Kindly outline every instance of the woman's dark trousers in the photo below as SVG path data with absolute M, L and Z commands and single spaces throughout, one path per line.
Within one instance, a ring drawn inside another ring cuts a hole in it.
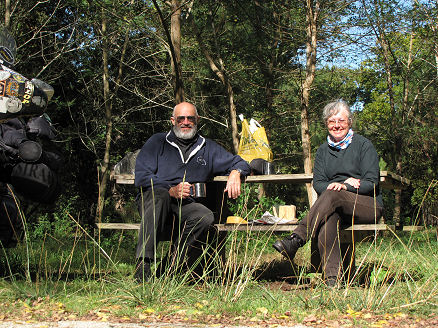
M 375 224 L 381 216 L 383 210 L 380 204 L 371 196 L 359 195 L 345 190 L 339 191 L 325 190 L 318 198 L 310 210 L 307 216 L 302 220 L 294 231 L 302 240 L 306 241 L 317 238 L 318 243 L 318 247 L 323 265 L 323 271 L 326 277 L 340 277 L 342 264 L 339 236 L 340 228 L 345 225 L 360 224 Z

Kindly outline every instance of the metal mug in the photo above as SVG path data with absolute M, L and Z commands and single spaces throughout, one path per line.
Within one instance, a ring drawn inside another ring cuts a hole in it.
M 265 161 L 263 164 L 263 174 L 266 175 L 275 174 L 274 166 L 272 162 Z
M 193 183 L 190 187 L 190 195 L 195 198 L 199 198 L 206 197 L 206 184 L 204 183 Z

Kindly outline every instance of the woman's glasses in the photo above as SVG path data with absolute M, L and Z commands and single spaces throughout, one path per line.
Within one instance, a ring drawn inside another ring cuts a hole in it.
M 182 123 L 187 119 L 189 122 L 194 123 L 196 122 L 196 116 L 177 116 L 176 119 L 177 123 Z
M 337 124 L 339 124 L 341 126 L 346 126 L 344 125 L 348 124 L 348 120 L 342 119 L 337 120 L 333 119 L 329 119 L 328 121 L 327 119 L 327 125 L 328 127 L 332 127 L 336 125 Z

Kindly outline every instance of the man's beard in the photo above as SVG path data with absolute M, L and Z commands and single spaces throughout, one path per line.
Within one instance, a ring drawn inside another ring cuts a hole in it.
M 192 125 L 190 130 L 187 132 L 182 131 L 181 127 L 177 125 L 174 125 L 173 130 L 175 134 L 178 138 L 186 140 L 191 139 L 194 137 L 197 132 L 197 127 L 194 123 L 194 125 Z

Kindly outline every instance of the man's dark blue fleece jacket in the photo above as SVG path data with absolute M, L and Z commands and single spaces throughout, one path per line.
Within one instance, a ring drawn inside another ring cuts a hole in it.
M 197 141 L 188 150 L 189 154 L 188 158 L 184 161 L 183 155 L 176 142 L 176 137 L 172 131 L 165 133 L 158 133 L 151 136 L 142 148 L 137 157 L 135 171 L 135 186 L 142 187 L 147 190 L 153 188 L 169 188 L 178 184 L 183 181 L 191 183 L 210 181 L 214 176 L 221 175 L 227 175 L 233 170 L 239 170 L 242 176 L 246 176 L 250 174 L 250 167 L 240 156 L 231 154 L 215 142 L 211 140 L 198 135 Z

